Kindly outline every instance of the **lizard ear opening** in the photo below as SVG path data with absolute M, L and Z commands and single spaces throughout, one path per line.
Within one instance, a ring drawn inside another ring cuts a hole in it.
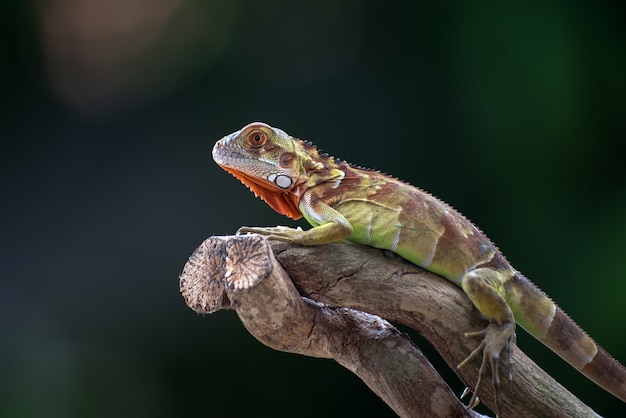
M 295 220 L 302 218 L 302 215 L 298 207 L 299 202 L 297 197 L 293 193 L 289 193 L 282 190 L 277 189 L 274 184 L 269 184 L 261 180 L 245 174 L 241 172 L 225 166 L 220 166 L 225 170 L 242 182 L 246 186 L 258 197 L 267 203 L 272 209 L 281 214 Z

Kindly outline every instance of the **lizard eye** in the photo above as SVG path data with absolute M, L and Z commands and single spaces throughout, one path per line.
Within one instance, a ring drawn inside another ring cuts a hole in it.
M 260 131 L 256 130 L 258 131 L 252 131 L 249 135 L 248 133 L 247 142 L 254 148 L 259 148 L 263 146 L 265 144 L 267 140 L 267 136 L 264 132 Z

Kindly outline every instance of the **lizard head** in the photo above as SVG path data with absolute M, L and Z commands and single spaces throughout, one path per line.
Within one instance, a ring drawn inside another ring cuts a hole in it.
M 325 165 L 321 162 L 312 158 L 317 156 L 317 152 L 311 154 L 310 149 L 315 149 L 310 144 L 292 137 L 283 131 L 260 122 L 254 122 L 237 131 L 224 137 L 215 144 L 212 153 L 213 158 L 218 165 L 238 179 L 275 210 L 280 213 L 294 219 L 303 217 L 298 207 L 301 196 L 311 184 L 309 184 L 310 174 L 316 170 L 323 169 Z

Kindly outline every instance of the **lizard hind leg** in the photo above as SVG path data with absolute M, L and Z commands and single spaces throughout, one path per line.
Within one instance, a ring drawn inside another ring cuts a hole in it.
M 477 402 L 477 396 L 483 375 L 486 373 L 487 363 L 492 369 L 492 382 L 496 399 L 497 413 L 501 416 L 502 404 L 500 393 L 500 381 L 499 372 L 501 355 L 504 350 L 508 351 L 509 383 L 512 378 L 512 363 L 511 358 L 512 346 L 515 342 L 515 323 L 512 311 L 503 297 L 498 290 L 507 277 L 499 271 L 487 268 L 481 268 L 468 272 L 463 278 L 461 284 L 464 291 L 475 306 L 490 323 L 484 330 L 476 332 L 469 332 L 464 335 L 468 337 L 478 337 L 482 339 L 479 345 L 456 367 L 461 368 L 482 353 L 482 360 L 477 381 L 469 404 L 470 408 Z

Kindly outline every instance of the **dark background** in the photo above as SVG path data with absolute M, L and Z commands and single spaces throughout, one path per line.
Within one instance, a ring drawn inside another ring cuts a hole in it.
M 623 162 L 626 133 L 626 28 L 620 2 L 526 2 L 522 4 L 352 1 L 318 1 L 309 3 L 178 0 L 131 1 L 121 0 L 17 0 L 0 2 L 0 193 L 0 417 L 144 417 L 303 416 L 392 416 L 391 411 L 356 378 L 333 362 L 276 352 L 261 345 L 246 332 L 232 311 L 202 317 L 187 308 L 178 290 L 178 276 L 189 255 L 208 235 L 233 233 L 241 225 L 294 224 L 278 215 L 212 162 L 210 152 L 215 140 L 258 119 L 310 140 L 336 156 L 393 174 L 433 192 L 468 215 L 497 243 L 513 264 L 546 291 L 616 358 L 626 363 L 624 295 L 626 291 L 626 169 Z M 625 405 L 600 389 L 520 330 L 517 343 L 552 375 L 601 414 L 623 415 Z M 441 363 L 436 365 L 460 394 L 462 386 Z

